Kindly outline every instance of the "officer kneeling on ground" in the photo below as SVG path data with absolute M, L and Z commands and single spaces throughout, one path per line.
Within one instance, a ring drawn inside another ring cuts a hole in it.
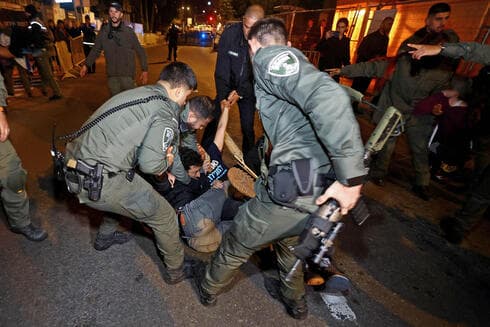
M 75 133 L 76 138 L 67 145 L 66 153 L 67 167 L 66 180 L 69 190 L 78 194 L 79 201 L 95 209 L 125 216 L 147 224 L 153 231 L 158 249 L 163 258 L 166 268 L 164 279 L 167 283 L 174 284 L 184 280 L 184 250 L 179 238 L 179 231 L 175 212 L 168 202 L 155 191 L 152 186 L 134 171 L 136 167 L 142 172 L 147 174 L 160 175 L 169 170 L 180 180 L 190 180 L 180 160 L 177 150 L 179 142 L 179 117 L 182 106 L 186 103 L 186 99 L 197 86 L 195 74 L 189 66 L 180 62 L 174 62 L 165 67 L 162 71 L 158 82 L 154 85 L 144 86 L 121 93 L 113 97 L 100 107 L 89 119 L 80 130 Z M 128 234 L 116 232 L 118 221 L 110 217 L 105 217 L 99 229 L 94 246 L 97 250 L 104 250 L 114 244 L 127 242 L 130 238 Z M 185 122 L 188 127 L 195 130 L 202 128 L 210 121 L 212 107 L 209 101 L 196 101 L 196 107 L 189 110 Z M 209 107 L 198 107 L 204 104 Z
M 304 319 L 307 315 L 303 274 L 300 268 L 289 282 L 285 277 L 297 259 L 288 247 L 298 245 L 298 237 L 305 228 L 308 216 L 305 211 L 312 212 L 329 198 L 334 198 L 339 202 L 342 214 L 346 214 L 357 202 L 366 173 L 363 162 L 364 150 L 358 126 L 347 95 L 331 78 L 311 65 L 301 51 L 287 46 L 287 32 L 283 21 L 274 18 L 260 20 L 253 25 L 248 35 L 248 40 L 251 50 L 255 81 L 255 95 L 263 126 L 272 148 L 268 172 L 264 172 L 255 185 L 256 196 L 240 207 L 231 227 L 224 235 L 220 247 L 205 270 L 197 269 L 197 287 L 201 303 L 208 306 L 216 304 L 218 293 L 230 282 L 241 265 L 255 252 L 272 243 L 276 251 L 280 278 L 279 289 L 267 287 L 273 297 L 277 297 L 285 306 L 288 313 L 295 319 Z M 333 168 L 337 179 L 330 187 L 325 181 L 326 174 Z M 296 182 L 296 174 L 311 182 L 306 186 Z

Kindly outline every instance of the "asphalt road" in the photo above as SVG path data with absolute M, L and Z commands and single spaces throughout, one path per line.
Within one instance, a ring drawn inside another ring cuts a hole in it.
M 439 185 L 432 185 L 436 196 L 428 203 L 410 194 L 411 173 L 405 143 L 401 139 L 391 178 L 383 189 L 368 182 L 363 191 L 372 215 L 360 228 L 345 217 L 346 226 L 336 241 L 335 267 L 352 280 L 353 288 L 348 297 L 336 297 L 308 288 L 309 318 L 302 323 L 289 318 L 282 306 L 268 295 L 263 285 L 263 275 L 254 260 L 243 266 L 232 286 L 220 296 L 216 308 L 205 308 L 199 304 L 193 284 L 188 280 L 175 286 L 166 285 L 160 276 L 164 266 L 157 255 L 150 229 L 127 220 L 122 224 L 136 235 L 133 241 L 101 252 L 95 251 L 92 246 L 101 214 L 81 205 L 72 197 L 57 193 L 53 186 L 49 152 L 52 124 L 57 123 L 57 133 L 62 134 L 77 129 L 108 95 L 102 59 L 97 62 L 97 72 L 82 79 L 67 79 L 60 82 L 65 98 L 51 103 L 36 90 L 34 99 L 19 95 L 9 100 L 11 139 L 29 174 L 28 183 L 32 220 L 48 231 L 50 237 L 42 243 L 33 243 L 18 235 L 10 232 L 4 214 L 0 212 L 0 326 L 297 326 L 463 326 L 487 326 L 490 314 L 487 308 L 490 298 L 489 222 L 484 220 L 459 247 L 449 244 L 440 235 L 438 220 L 458 208 L 463 196 L 448 191 Z M 210 52 L 210 48 L 180 47 L 178 59 L 189 63 L 197 73 L 199 93 L 214 96 L 213 72 L 216 54 Z M 156 81 L 167 51 L 161 46 L 148 48 L 150 67 L 150 81 Z M 230 118 L 229 131 L 238 141 L 240 132 L 237 111 Z M 363 118 L 360 123 L 366 133 L 371 127 Z M 187 250 L 188 257 L 197 257 L 195 252 Z M 206 261 L 208 256 L 197 256 Z

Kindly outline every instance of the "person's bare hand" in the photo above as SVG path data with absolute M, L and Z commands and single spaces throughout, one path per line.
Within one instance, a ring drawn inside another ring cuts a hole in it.
M 340 75 L 341 69 L 339 68 L 332 68 L 330 69 L 325 69 L 325 73 L 326 72 L 331 76 L 333 76 Z
M 83 65 L 80 71 L 80 77 L 82 77 L 82 78 L 87 74 L 88 68 L 86 65 Z
M 229 110 L 231 106 L 230 100 L 229 102 L 227 99 L 223 99 L 220 103 L 221 111 L 223 112 L 225 110 Z
M 241 98 L 240 95 L 236 92 L 238 91 L 234 90 L 232 91 L 231 91 L 227 98 L 228 101 L 231 107 L 233 105 Z
M 148 80 L 148 72 L 144 71 L 143 71 L 140 76 L 140 81 L 142 84 L 143 85 L 147 84 Z
M 172 165 L 173 164 L 175 155 L 173 153 L 173 146 L 171 146 L 167 148 L 166 153 L 166 160 L 168 165 L 167 165 L 168 167 Z
M 327 201 L 330 197 L 338 201 L 340 205 L 342 215 L 346 215 L 356 204 L 359 198 L 360 198 L 362 185 L 352 186 L 346 186 L 337 181 L 327 188 L 323 195 L 319 196 L 316 200 L 316 204 L 320 205 Z
M 224 185 L 224 183 L 223 182 L 219 180 L 215 180 L 212 184 L 212 188 L 217 189 L 223 189 Z
M 435 45 L 417 44 L 413 44 L 409 43 L 408 46 L 415 49 L 408 52 L 412 55 L 412 58 L 416 59 L 420 59 L 424 56 L 431 56 L 438 55 L 441 51 L 442 49 L 440 45 Z
M 10 131 L 9 125 L 6 117 L 5 112 L 0 112 L 0 142 L 4 142 L 8 138 Z
M 169 182 L 171 188 L 173 188 L 175 184 L 176 179 L 175 175 L 171 174 L 173 173 L 167 172 L 167 178 Z

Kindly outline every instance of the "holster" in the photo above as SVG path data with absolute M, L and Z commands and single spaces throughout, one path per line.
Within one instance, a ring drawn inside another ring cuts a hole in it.
M 92 201 L 98 201 L 101 196 L 101 192 L 103 184 L 103 169 L 104 165 L 100 163 L 97 163 L 93 166 L 88 164 L 82 160 L 78 160 L 70 159 L 66 166 L 65 179 L 67 186 L 69 192 L 77 194 L 83 189 L 87 190 L 88 194 L 88 198 Z

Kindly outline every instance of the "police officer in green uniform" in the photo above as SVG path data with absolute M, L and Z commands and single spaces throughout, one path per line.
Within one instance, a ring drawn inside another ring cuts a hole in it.
M 8 138 L 10 131 L 5 112 L 7 92 L 3 82 L 3 77 L 0 73 L 0 194 L 7 218 L 13 232 L 22 234 L 28 239 L 32 241 L 42 241 L 47 237 L 47 233 L 42 229 L 33 225 L 30 220 L 29 215 L 29 202 L 25 188 L 26 178 L 26 172 L 23 168 L 20 159 Z
M 188 177 L 178 156 L 180 111 L 187 98 L 197 86 L 195 74 L 189 66 L 180 62 L 174 62 L 165 67 L 161 72 L 159 81 L 155 85 L 144 86 L 121 93 L 113 97 L 101 106 L 89 119 L 85 125 L 88 129 L 67 145 L 66 159 L 70 167 L 70 160 L 78 160 L 74 170 L 69 170 L 66 178 L 69 189 L 79 191 L 78 196 L 80 202 L 99 210 L 122 215 L 147 224 L 154 232 L 158 249 L 164 260 L 167 269 L 164 275 L 165 281 L 172 284 L 184 279 L 183 261 L 184 257 L 183 247 L 180 241 L 176 215 L 171 205 L 152 188 L 144 179 L 133 172 L 136 166 L 141 172 L 158 176 L 169 170 L 180 180 L 187 181 Z M 114 219 L 107 217 L 100 228 L 94 246 L 99 250 L 103 250 L 116 243 L 124 243 L 129 239 L 127 235 L 115 231 L 117 223 Z M 189 104 L 191 109 L 187 111 L 186 125 L 195 130 L 204 127 L 210 120 L 212 109 L 212 102 L 199 100 Z M 79 187 L 91 182 L 89 176 L 83 174 L 78 167 L 96 167 L 103 164 L 103 177 L 100 198 L 91 196 L 90 187 Z
M 290 282 L 286 281 L 285 277 L 297 259 L 288 247 L 298 245 L 298 236 L 305 227 L 307 215 L 302 209 L 312 211 L 329 198 L 335 198 L 340 202 L 342 214 L 346 214 L 358 200 L 366 172 L 363 163 L 363 147 L 358 126 L 347 95 L 330 77 L 316 69 L 299 50 L 286 46 L 287 33 L 283 22 L 275 17 L 257 21 L 251 29 L 248 37 L 251 50 L 255 81 L 255 92 L 258 108 L 265 132 L 272 146 L 268 173 L 264 172 L 255 186 L 257 196 L 241 206 L 231 228 L 224 236 L 220 247 L 205 271 L 198 271 L 198 290 L 201 303 L 208 306 L 216 304 L 217 295 L 232 279 L 237 270 L 256 251 L 272 242 L 276 250 L 280 272 L 280 291 L 278 295 L 291 316 L 297 319 L 303 319 L 308 316 L 302 270 L 298 272 Z M 292 164 L 305 161 L 309 162 L 311 180 L 314 180 L 311 194 L 301 195 L 293 194 L 287 205 L 278 204 L 278 198 L 289 189 L 288 183 L 293 177 L 283 179 L 279 178 Z M 319 177 L 333 169 L 338 179 L 326 189 Z

